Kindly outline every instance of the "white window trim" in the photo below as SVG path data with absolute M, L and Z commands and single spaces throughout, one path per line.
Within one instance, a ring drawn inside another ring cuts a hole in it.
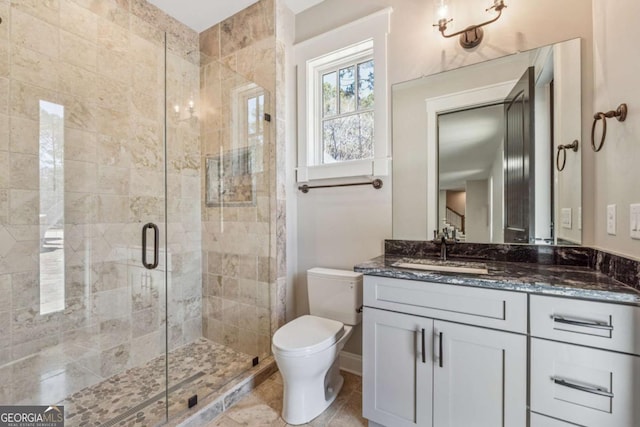
M 360 176 L 385 176 L 389 174 L 390 164 L 389 90 L 387 74 L 387 37 L 390 32 L 390 16 L 393 8 L 387 8 L 338 28 L 295 45 L 295 53 L 297 72 L 298 110 L 298 155 L 297 182 L 306 182 L 314 180 Z M 321 68 L 317 64 L 326 64 L 331 61 L 331 54 L 351 48 L 357 49 L 358 45 L 368 41 L 373 43 L 373 55 L 375 80 L 374 95 L 375 99 L 374 110 L 374 158 L 326 164 L 315 164 L 314 148 L 318 137 L 315 133 L 315 121 L 319 119 L 318 111 L 320 104 L 317 100 L 316 89 L 313 84 L 313 77 Z

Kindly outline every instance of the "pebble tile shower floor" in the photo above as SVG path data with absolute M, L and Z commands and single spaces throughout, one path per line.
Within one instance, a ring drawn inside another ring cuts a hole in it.
M 144 366 L 133 368 L 99 383 L 76 392 L 59 403 L 65 407 L 66 426 L 154 426 L 162 423 L 165 416 L 165 356 L 150 361 Z M 237 376 L 251 368 L 252 357 L 203 338 L 169 353 L 169 414 L 170 418 L 187 409 L 187 399 L 197 393 L 200 399 L 219 388 Z

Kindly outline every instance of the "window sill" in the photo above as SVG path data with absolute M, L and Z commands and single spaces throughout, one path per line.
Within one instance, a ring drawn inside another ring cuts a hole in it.
M 302 183 L 326 179 L 343 178 L 362 176 L 372 177 L 373 176 L 387 176 L 389 173 L 390 158 L 373 159 L 359 160 L 312 166 L 302 167 L 297 168 L 297 182 Z

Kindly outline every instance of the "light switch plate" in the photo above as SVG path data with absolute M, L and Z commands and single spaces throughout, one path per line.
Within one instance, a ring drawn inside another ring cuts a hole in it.
M 572 209 L 570 208 L 562 208 L 561 211 L 561 226 L 566 229 L 571 229 L 572 227 Z
M 633 239 L 640 239 L 640 204 L 630 204 L 630 237 Z
M 607 208 L 607 214 L 606 218 L 607 222 L 607 233 L 610 235 L 615 235 L 616 233 L 616 205 L 614 204 L 612 205 L 608 205 Z

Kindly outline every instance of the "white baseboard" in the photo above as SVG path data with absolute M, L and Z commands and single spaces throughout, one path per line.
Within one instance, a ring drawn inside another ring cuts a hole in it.
M 340 369 L 354 374 L 362 377 L 362 357 L 363 356 L 343 351 L 339 354 L 340 362 Z

